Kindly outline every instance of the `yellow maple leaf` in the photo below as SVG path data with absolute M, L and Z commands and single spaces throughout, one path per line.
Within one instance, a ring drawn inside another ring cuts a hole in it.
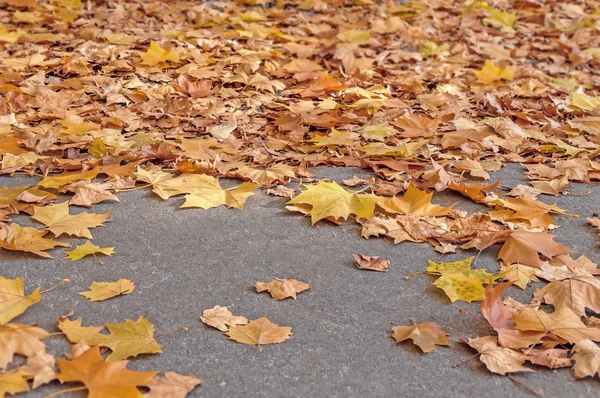
M 278 344 L 290 338 L 292 327 L 281 327 L 269 321 L 267 318 L 264 317 L 259 319 L 251 321 L 246 325 L 232 327 L 225 333 L 230 339 L 243 344 L 255 345 Z
M 42 223 L 57 237 L 64 234 L 91 239 L 93 238 L 89 229 L 94 227 L 103 226 L 103 222 L 107 219 L 111 212 L 100 214 L 83 212 L 75 215 L 69 214 L 69 205 L 67 201 L 57 204 L 41 207 L 34 207 L 33 219 Z
M 488 60 L 486 60 L 484 67 L 479 71 L 473 71 L 477 78 L 478 83 L 486 84 L 490 84 L 496 81 L 505 80 L 510 81 L 514 79 L 514 74 L 512 70 L 508 68 L 504 69 L 494 65 L 493 63 Z
M 572 108 L 584 110 L 588 111 L 592 111 L 600 107 L 600 96 L 591 97 L 584 93 L 579 93 L 575 92 L 577 93 L 572 93 L 570 98 L 569 105 Z
M 19 38 L 23 35 L 23 33 L 15 32 L 8 32 L 6 27 L 4 26 L 0 28 L 0 42 L 15 43 L 16 43 Z
M 409 275 L 404 279 L 407 279 L 417 274 L 424 273 L 436 276 L 440 276 L 433 284 L 439 288 L 443 289 L 452 302 L 459 300 L 470 302 L 484 299 L 484 290 L 483 283 L 491 283 L 496 277 L 482 269 L 471 270 L 470 266 L 474 256 L 466 259 L 453 262 L 442 262 L 438 264 L 430 260 L 429 265 L 424 272 L 420 272 Z
M 494 9 L 488 10 L 490 17 L 483 19 L 484 24 L 489 25 L 500 28 L 506 32 L 510 32 L 514 31 L 513 26 L 517 22 L 517 17 L 516 12 L 508 12 L 500 10 Z
M 138 52 L 139 56 L 143 59 L 142 65 L 153 66 L 168 62 L 179 63 L 180 61 L 179 55 L 174 51 L 168 51 L 165 49 L 161 48 L 158 44 L 153 41 L 152 40 L 150 46 L 146 52 Z
M 86 256 L 91 255 L 101 254 L 105 255 L 110 256 L 114 253 L 114 247 L 102 248 L 93 244 L 88 240 L 82 245 L 77 246 L 76 248 L 70 251 L 65 252 L 68 258 L 73 261 L 82 259 Z
M 30 378 L 30 374 L 18 368 L 8 372 L 0 373 L 0 396 L 4 398 L 5 394 L 14 395 L 18 393 L 30 391 L 27 379 Z
M 125 322 L 118 324 L 113 323 L 105 325 L 111 334 L 109 335 L 99 334 L 90 339 L 90 345 L 97 345 L 110 348 L 113 352 L 107 357 L 107 361 L 116 361 L 143 354 L 163 353 L 161 347 L 156 341 L 154 337 L 155 328 L 145 317 L 141 316 L 136 322 L 127 318 Z
M 446 216 L 453 206 L 445 207 L 431 203 L 433 192 L 422 191 L 416 188 L 411 182 L 402 198 L 393 197 L 379 203 L 377 204 L 388 212 L 396 214 L 402 214 L 420 216 Z
M 330 182 L 320 181 L 316 184 L 312 185 L 304 185 L 304 190 L 297 196 L 286 203 L 289 204 L 304 204 L 311 205 L 312 209 L 306 214 L 311 216 L 311 221 L 313 225 L 320 220 L 329 217 L 336 219 L 342 218 L 346 219 L 352 214 L 359 218 L 371 219 L 375 209 L 375 205 L 383 198 L 373 194 L 364 194 L 346 190 L 335 182 Z
M 13 361 L 15 353 L 23 356 L 30 357 L 39 352 L 44 352 L 46 347 L 42 340 L 46 340 L 50 338 L 50 334 L 44 330 L 38 327 L 14 323 L 10 323 L 0 327 L 0 369 L 5 369 L 9 363 Z
M 306 141 L 312 143 L 315 147 L 328 147 L 333 148 L 337 146 L 346 146 L 351 145 L 357 140 L 357 135 L 344 131 L 339 131 L 332 127 L 332 132 L 328 135 L 317 135 L 313 138 Z
M 67 318 L 65 319 L 61 319 L 58 324 L 58 328 L 63 332 L 70 342 L 75 344 L 79 344 L 91 346 L 98 339 L 99 333 L 104 327 L 102 326 L 91 326 L 81 327 L 82 319 L 81 317 L 73 321 Z
M 67 243 L 57 241 L 53 239 L 43 238 L 49 231 L 39 230 L 29 227 L 23 228 L 17 224 L 14 223 L 4 228 L 0 228 L 0 247 L 6 250 L 22 251 L 32 253 L 45 258 L 53 258 L 48 254 L 43 251 L 58 247 L 71 247 L 71 245 Z
M 79 293 L 79 295 L 86 297 L 92 302 L 103 301 L 117 296 L 131 294 L 135 289 L 135 285 L 132 281 L 125 279 L 121 279 L 115 282 L 93 282 L 88 291 Z
M 429 57 L 438 56 L 442 58 L 450 56 L 449 43 L 445 43 L 441 45 L 436 44 L 436 43 L 431 41 L 427 41 L 419 48 L 419 52 L 425 57 Z
M 21 70 L 25 69 L 29 67 L 36 66 L 42 64 L 45 58 L 43 54 L 38 53 L 33 55 L 29 57 L 19 58 L 6 58 L 1 61 L 6 65 L 16 70 Z
M 41 300 L 40 287 L 38 286 L 30 295 L 26 296 L 24 292 L 23 278 L 9 279 L 0 276 L 0 325 L 4 325 L 17 316 L 23 313 L 27 308 Z
M 46 176 L 38 185 L 42 187 L 49 188 L 57 189 L 63 186 L 79 180 L 89 180 L 93 178 L 98 174 L 100 170 L 99 168 L 95 168 L 84 172 L 66 172 L 58 175 L 52 176 Z

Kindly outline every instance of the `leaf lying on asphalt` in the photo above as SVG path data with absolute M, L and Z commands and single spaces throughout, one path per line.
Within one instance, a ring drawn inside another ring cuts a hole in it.
M 392 336 L 398 343 L 409 339 L 425 353 L 433 351 L 436 345 L 450 346 L 448 339 L 449 335 L 438 324 L 431 322 L 427 322 L 412 326 L 397 326 L 392 329 Z
M 278 344 L 290 338 L 292 327 L 281 327 L 269 321 L 267 318 L 264 317 L 259 319 L 251 321 L 246 325 L 232 327 L 225 333 L 230 339 L 243 344 L 256 345 Z
M 127 279 L 121 279 L 115 282 L 93 282 L 89 291 L 78 293 L 93 302 L 103 301 L 117 296 L 131 294 L 135 288 L 135 284 Z
M 74 261 L 79 260 L 89 255 L 93 255 L 100 254 L 110 256 L 114 253 L 114 247 L 102 248 L 93 244 L 88 240 L 82 245 L 77 246 L 72 250 L 64 252 L 70 260 Z
M 191 392 L 194 388 L 202 383 L 202 379 L 197 377 L 191 373 L 187 377 L 173 372 L 166 372 L 163 377 L 155 376 L 148 384 L 150 391 L 143 396 L 146 398 L 186 398 L 187 393 Z
M 27 310 L 32 305 L 41 301 L 41 296 L 40 291 L 41 287 L 37 287 L 31 294 L 25 296 L 23 278 L 10 279 L 0 276 L 0 325 L 4 325 Z
M 222 331 L 227 331 L 229 327 L 233 327 L 237 325 L 243 325 L 248 323 L 248 319 L 244 317 L 240 316 L 234 316 L 226 307 L 222 307 L 217 305 L 211 309 L 204 310 L 200 320 L 207 325 L 215 328 Z
M 353 256 L 356 262 L 356 264 L 359 269 L 376 271 L 383 272 L 387 272 L 390 262 L 389 260 L 384 260 L 377 256 L 365 256 L 361 254 L 354 254 Z
M 297 293 L 299 293 L 311 289 L 311 285 L 293 279 L 285 278 L 283 279 L 275 279 L 270 282 L 257 282 L 255 286 L 257 292 L 268 291 L 275 300 L 282 300 L 289 297 L 293 298 L 295 301 Z

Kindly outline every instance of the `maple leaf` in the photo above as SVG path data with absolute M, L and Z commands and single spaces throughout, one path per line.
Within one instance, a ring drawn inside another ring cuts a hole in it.
M 117 196 L 111 193 L 103 184 L 87 182 L 88 181 L 79 181 L 71 184 L 68 188 L 69 191 L 74 192 L 75 195 L 69 200 L 69 204 L 73 205 L 77 205 L 85 207 L 90 207 L 94 204 L 109 200 L 112 201 L 120 202 Z
M 55 379 L 57 374 L 55 371 L 55 358 L 51 355 L 45 352 L 38 351 L 28 358 L 27 362 L 20 369 L 29 374 L 28 379 L 33 377 L 33 383 L 32 388 L 34 389 Z
M 108 356 L 107 361 L 118 361 L 130 357 L 134 357 L 140 354 L 145 354 L 162 353 L 161 347 L 156 341 L 154 337 L 155 328 L 145 317 L 141 316 L 136 322 L 127 318 L 125 322 L 118 324 L 107 324 L 106 327 L 111 334 L 107 335 L 99 334 L 90 340 L 90 345 L 97 345 L 110 348 L 113 352 Z
M 224 140 L 228 138 L 231 134 L 238 126 L 234 113 L 230 113 L 225 124 L 216 124 L 211 126 L 206 129 L 214 138 L 216 138 L 220 140 Z
M 387 212 L 395 214 L 402 214 L 420 216 L 440 216 L 447 215 L 452 208 L 452 206 L 448 207 L 443 207 L 439 205 L 430 203 L 433 193 L 419 190 L 411 182 L 402 198 L 395 197 L 376 203 Z
M 45 351 L 45 344 L 41 341 L 50 338 L 50 335 L 43 329 L 37 327 L 13 323 L 0 326 L 0 369 L 5 369 L 10 362 L 12 362 L 15 354 L 31 357 L 37 353 Z
M 7 372 L 0 373 L 0 397 L 4 398 L 5 394 L 14 395 L 18 393 L 30 391 L 29 386 L 27 380 L 30 374 L 19 368 Z
M 509 220 L 521 219 L 527 221 L 531 227 L 535 228 L 539 227 L 547 230 L 553 223 L 553 221 L 549 214 L 558 214 L 563 215 L 567 213 L 564 210 L 557 207 L 556 204 L 550 205 L 546 205 L 545 203 L 526 197 L 521 197 L 517 198 L 510 198 L 505 200 L 501 199 L 499 200 L 502 206 L 514 211 L 516 212 L 508 217 Z M 574 218 L 579 218 L 576 214 Z
M 201 384 L 203 380 L 190 373 L 187 377 L 173 372 L 166 372 L 163 377 L 155 377 L 147 384 L 151 391 L 143 396 L 146 398 L 185 398 L 188 392 L 190 392 L 197 386 Z
M 510 320 L 513 314 L 504 304 L 502 301 L 501 296 L 504 290 L 513 284 L 512 282 L 498 284 L 495 288 L 490 282 L 486 287 L 484 291 L 484 298 L 480 306 L 480 312 L 493 328 L 509 328 L 515 325 Z
M 392 329 L 392 337 L 399 343 L 409 339 L 425 353 L 433 351 L 436 345 L 450 346 L 448 339 L 449 335 L 438 324 L 431 322 L 427 322 L 412 326 L 397 326 Z
M 97 345 L 71 361 L 64 360 L 59 358 L 57 362 L 60 372 L 56 377 L 62 382 L 78 382 L 83 383 L 88 392 L 90 397 L 120 397 L 143 398 L 137 387 L 147 387 L 151 379 L 159 372 L 143 372 L 133 371 L 126 369 L 128 361 L 106 362 L 100 354 L 99 348 Z
M 586 377 L 593 377 L 596 375 L 600 375 L 600 347 L 591 340 L 585 339 L 576 343 L 573 349 L 574 354 L 571 358 L 576 361 L 573 368 L 575 377 L 578 379 Z
M 94 344 L 99 337 L 97 336 L 104 336 L 98 333 L 105 327 L 101 326 L 95 327 L 97 326 L 81 327 L 82 319 L 81 317 L 73 321 L 67 318 L 59 320 L 58 327 L 72 343 L 90 346 Z
M 289 297 L 293 298 L 295 301 L 297 293 L 299 293 L 311 289 L 311 285 L 293 279 L 286 278 L 282 279 L 275 279 L 270 282 L 257 282 L 255 286 L 257 292 L 259 293 L 267 290 L 275 300 L 282 300 Z
M 533 364 L 547 367 L 551 369 L 555 369 L 565 367 L 571 367 L 573 363 L 571 359 L 567 357 L 570 351 L 566 349 L 527 349 L 526 354 L 527 360 Z
M 540 269 L 541 263 L 538 252 L 550 259 L 558 255 L 574 253 L 572 251 L 560 244 L 553 241 L 554 236 L 543 232 L 531 232 L 518 230 L 511 233 L 507 238 L 499 253 L 497 258 L 502 260 L 508 264 L 519 263 Z
M 202 315 L 200 319 L 204 323 L 219 330 L 223 331 L 227 331 L 231 327 L 238 325 L 243 325 L 248 323 L 248 319 L 244 317 L 240 316 L 235 316 L 226 308 L 217 305 L 211 309 L 204 310 Z
M 0 325 L 4 325 L 22 313 L 32 305 L 41 301 L 40 287 L 39 286 L 29 295 L 25 297 L 24 289 L 23 278 L 10 279 L 0 276 Z
M 474 71 L 475 76 L 476 75 L 478 83 L 486 84 L 490 84 L 496 81 L 502 80 L 506 80 L 510 81 L 514 79 L 514 72 L 510 69 L 503 69 L 495 65 L 487 59 L 481 71 Z
M 254 195 L 254 190 L 260 185 L 248 182 L 245 182 L 234 188 L 226 190 L 221 190 L 218 180 L 215 179 L 214 185 L 207 185 L 207 189 L 200 188 L 193 190 L 191 194 L 185 196 L 185 202 L 179 207 L 184 208 L 197 207 L 205 209 L 216 207 L 220 205 L 225 205 L 230 208 L 234 208 L 242 210 L 248 197 Z
M 138 52 L 139 56 L 143 59 L 141 65 L 154 66 L 167 63 L 167 62 L 178 63 L 180 62 L 179 55 L 174 51 L 170 51 L 161 47 L 153 41 L 151 41 L 150 46 L 146 52 Z
M 535 296 L 548 304 L 552 304 L 557 309 L 565 307 L 571 310 L 576 314 L 580 316 L 585 315 L 585 307 L 589 308 L 597 313 L 600 312 L 600 281 L 592 275 L 583 270 L 579 270 L 567 280 L 557 281 L 553 281 L 535 293 Z
M 526 290 L 529 283 L 532 279 L 536 280 L 538 279 L 534 279 L 537 269 L 535 268 L 520 264 L 514 264 L 509 267 L 505 268 L 497 275 L 499 279 L 505 281 L 509 281 L 523 290 Z
M 17 224 L 11 224 L 4 228 L 0 224 L 0 247 L 6 250 L 29 252 L 45 258 L 53 258 L 48 254 L 43 251 L 58 247 L 71 247 L 70 244 L 56 241 L 53 239 L 44 238 L 48 231 L 27 227 L 22 227 Z
M 106 300 L 117 296 L 131 294 L 135 288 L 135 284 L 127 279 L 121 279 L 116 282 L 93 282 L 89 291 L 78 293 L 93 302 Z
M 58 237 L 63 234 L 93 239 L 89 229 L 94 227 L 103 226 L 103 222 L 107 219 L 111 212 L 102 214 L 88 213 L 85 212 L 74 215 L 69 215 L 69 206 L 68 202 L 62 202 L 58 204 L 35 208 L 32 218 L 47 226 L 48 230 Z
M 480 359 L 491 372 L 503 375 L 508 373 L 523 372 L 536 372 L 533 370 L 522 366 L 526 359 L 526 356 L 512 349 L 500 347 L 497 342 L 497 338 L 493 336 L 487 336 L 469 340 L 468 342 L 460 340 L 476 350 L 480 353 Z
M 356 262 L 359 269 L 370 270 L 382 272 L 387 272 L 390 262 L 389 260 L 384 260 L 377 256 L 365 256 L 361 254 L 354 254 L 353 256 Z
M 435 131 L 439 124 L 438 118 L 432 119 L 414 114 L 400 118 L 394 121 L 394 125 L 404 130 L 400 135 L 407 138 L 418 137 L 431 137 Z
M 42 187 L 56 189 L 58 190 L 61 186 L 67 185 L 75 181 L 84 180 L 90 180 L 96 177 L 100 170 L 101 169 L 96 168 L 83 172 L 66 172 L 62 174 L 49 177 L 45 177 L 38 185 Z
M 114 247 L 102 248 L 93 244 L 88 240 L 82 245 L 76 246 L 76 248 L 70 251 L 66 251 L 65 253 L 70 260 L 74 261 L 79 260 L 89 255 L 103 254 L 104 255 L 111 256 L 114 252 Z
M 277 183 L 288 183 L 290 179 L 295 177 L 295 171 L 290 167 L 282 164 L 278 164 L 274 166 L 264 169 L 256 169 L 246 166 L 239 167 L 236 174 L 244 178 L 250 179 L 250 180 L 265 187 L 270 187 Z
M 474 257 L 470 257 L 466 259 L 453 262 L 442 262 L 438 264 L 430 260 L 429 265 L 423 273 L 436 276 L 440 276 L 433 284 L 439 288 L 443 289 L 452 302 L 459 300 L 470 302 L 484 299 L 484 283 L 490 283 L 495 279 L 494 275 L 488 273 L 482 269 L 471 270 L 470 265 Z M 411 274 L 404 278 L 407 279 L 416 274 Z
M 600 341 L 600 329 L 588 328 L 581 320 L 579 316 L 566 307 L 560 307 L 554 312 L 549 314 L 543 311 L 530 308 L 526 308 L 521 312 L 510 319 L 515 323 L 514 329 L 524 331 L 533 331 L 553 335 L 570 343 L 576 343 L 585 339 L 590 339 L 596 341 Z
M 370 219 L 373 215 L 376 205 L 382 198 L 373 194 L 363 194 L 352 191 L 347 191 L 335 182 L 330 182 L 320 181 L 314 185 L 304 185 L 304 190 L 297 196 L 285 203 L 290 204 L 306 204 L 312 206 L 311 210 L 306 214 L 311 216 L 311 221 L 313 226 L 319 220 L 329 217 L 347 219 L 351 214 L 355 214 L 359 218 L 363 218 Z
M 338 131 L 334 127 L 329 135 L 316 135 L 313 139 L 306 141 L 312 143 L 315 147 L 327 147 L 332 148 L 338 146 L 343 146 L 352 145 L 356 140 L 357 136 L 348 132 L 344 131 Z
M 292 327 L 281 327 L 269 321 L 267 318 L 264 317 L 259 319 L 251 321 L 246 325 L 232 327 L 225 333 L 230 339 L 243 344 L 255 345 L 278 344 L 290 338 Z

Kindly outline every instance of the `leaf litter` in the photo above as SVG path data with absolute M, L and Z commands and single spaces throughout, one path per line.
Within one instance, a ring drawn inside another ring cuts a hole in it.
M 532 372 L 524 363 L 554 368 L 573 366 L 575 378 L 599 376 L 600 320 L 588 311 L 600 309 L 597 264 L 561 244 L 558 215 L 580 216 L 536 199 L 541 195 L 568 196 L 572 183 L 595 183 L 600 180 L 598 140 L 600 117 L 598 6 L 595 2 L 482 2 L 412 1 L 405 4 L 332 0 L 266 2 L 258 0 L 190 3 L 186 2 L 93 2 L 50 0 L 6 0 L 2 5 L 0 88 L 0 174 L 39 176 L 36 186 L 0 187 L 0 251 L 21 251 L 49 259 L 55 247 L 70 247 L 63 236 L 89 239 L 66 254 L 70 260 L 114 254 L 114 248 L 91 245 L 92 231 L 109 220 L 110 213 L 70 212 L 71 205 L 89 208 L 106 200 L 116 205 L 128 190 L 149 188 L 161 200 L 184 195 L 179 207 L 209 209 L 220 206 L 241 210 L 258 188 L 288 199 L 288 209 L 311 217 L 311 222 L 358 222 L 364 238 L 383 237 L 395 242 L 426 242 L 442 254 L 501 245 L 497 274 L 470 268 L 471 258 L 454 262 L 430 263 L 425 273 L 440 277 L 433 283 L 444 290 L 451 301 L 481 301 L 481 314 L 497 334 L 463 340 L 492 373 Z M 54 379 L 81 384 L 93 396 L 142 396 L 137 387 L 150 387 L 149 397 L 169 387 L 183 396 L 201 382 L 194 376 L 129 371 L 124 360 L 140 353 L 161 353 L 152 324 L 144 317 L 107 326 L 110 336 L 99 332 L 105 327 L 81 327 L 81 320 L 62 319 L 57 326 L 74 345 L 68 361 L 50 356 L 42 342 L 51 336 L 41 328 L 11 322 L 41 299 L 40 287 L 25 295 L 23 279 L 0 279 L 0 343 L 3 349 L 0 394 L 22 393 Z M 202 314 L 202 321 L 241 343 L 255 345 L 280 343 L 290 338 L 291 327 L 279 327 L 264 317 L 250 322 L 218 305 Z M 439 325 L 431 322 L 394 328 L 395 340 L 411 339 L 426 352 L 449 341 Z M 344 181 L 350 190 L 330 181 L 314 180 L 310 167 L 365 167 L 377 177 Z M 530 185 L 504 188 L 485 181 L 506 163 L 522 163 Z M 450 190 L 489 208 L 487 212 L 472 213 L 431 203 L 435 192 Z M 286 278 L 257 286 L 278 300 L 295 295 L 310 286 Z M 526 290 L 532 280 L 550 282 L 535 292 L 531 303 L 520 303 L 508 296 L 511 283 Z M 360 268 L 387 271 L 386 259 L 355 255 Z M 41 226 L 35 229 L 11 221 L 15 214 L 28 215 Z M 220 178 L 240 179 L 238 187 L 221 189 Z M 15 354 L 27 357 L 26 364 L 9 367 Z M 101 354 L 100 345 L 112 350 L 107 362 Z M 300 194 L 283 185 L 298 181 Z M 593 227 L 600 225 L 595 215 L 586 218 Z M 120 295 L 131 289 L 108 289 Z

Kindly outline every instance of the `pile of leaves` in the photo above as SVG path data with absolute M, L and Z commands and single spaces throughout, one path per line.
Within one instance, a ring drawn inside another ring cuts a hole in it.
M 119 202 L 118 193 L 149 187 L 162 200 L 181 196 L 181 207 L 207 209 L 224 206 L 241 210 L 258 188 L 287 199 L 287 209 L 310 216 L 312 224 L 348 220 L 361 224 L 363 238 L 383 237 L 396 242 L 427 242 L 439 252 L 481 251 L 500 243 L 497 273 L 471 268 L 471 259 L 448 263 L 430 263 L 424 272 L 439 277 L 434 283 L 452 300 L 481 301 L 481 313 L 494 333 L 465 341 L 493 373 L 530 371 L 525 362 L 552 368 L 573 366 L 577 379 L 600 373 L 600 286 L 597 265 L 584 255 L 578 256 L 554 239 L 554 214 L 576 216 L 537 197 L 567 195 L 572 182 L 597 183 L 600 179 L 600 6 L 597 1 L 475 0 L 390 1 L 378 0 L 310 0 L 160 1 L 2 0 L 0 4 L 0 174 L 39 176 L 36 186 L 0 187 L 0 249 L 25 252 L 49 259 L 53 248 L 71 246 L 60 237 L 88 239 L 66 254 L 72 260 L 115 253 L 112 248 L 91 244 L 92 229 L 102 226 L 111 215 L 71 210 L 107 201 Z M 152 325 L 145 318 L 107 326 L 110 335 L 100 333 L 103 327 L 81 327 L 81 320 L 60 319 L 58 327 L 74 345 L 70 361 L 58 359 L 59 375 L 55 375 L 54 360 L 42 347 L 49 333 L 39 328 L 9 322 L 41 297 L 38 289 L 25 297 L 22 280 L 4 280 L 0 293 L 0 332 L 6 345 L 0 364 L 4 370 L 16 354 L 28 357 L 26 364 L 0 374 L 0 391 L 12 394 L 54 379 L 83 382 L 91 394 L 140 394 L 136 386 L 151 386 L 151 392 L 167 383 L 183 385 L 183 396 L 198 380 L 168 373 L 160 380 L 153 373 L 128 371 L 121 360 L 142 353 L 160 353 Z M 262 318 L 251 322 L 216 308 L 202 319 L 241 343 L 260 345 L 285 341 L 291 331 Z M 434 323 L 394 327 L 393 336 L 399 342 L 410 338 L 426 352 L 449 343 L 445 331 Z M 359 167 L 373 171 L 375 178 L 345 180 L 344 185 L 312 178 L 312 166 Z M 488 208 L 487 212 L 472 213 L 431 203 L 433 192 L 451 190 Z M 487 180 L 507 163 L 522 163 L 531 184 L 508 187 Z M 277 299 L 292 297 L 311 286 L 290 278 L 256 285 Z M 133 292 L 132 281 L 94 284 L 85 298 L 99 300 Z M 532 281 L 548 281 L 527 304 L 500 295 L 510 284 L 525 290 Z M 391 263 L 375 257 L 355 255 L 359 268 L 386 271 Z M 142 329 L 145 340 L 135 347 L 122 346 L 118 335 Z M 91 372 L 115 377 L 103 384 L 72 371 L 84 365 Z M 24 227 L 10 219 L 17 214 L 30 215 L 40 228 Z M 241 180 L 233 189 L 221 188 L 222 177 Z M 113 351 L 105 361 L 100 347 Z

